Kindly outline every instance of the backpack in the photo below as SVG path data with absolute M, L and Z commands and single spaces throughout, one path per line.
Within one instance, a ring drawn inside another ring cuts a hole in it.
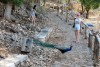
M 74 18 L 74 23 L 72 27 L 74 28 L 75 26 L 75 19 L 77 18 Z

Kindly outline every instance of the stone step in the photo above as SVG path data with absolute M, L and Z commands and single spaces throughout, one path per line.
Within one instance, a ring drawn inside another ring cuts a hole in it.
M 28 58 L 28 56 L 27 55 L 23 55 L 19 54 L 20 55 L 15 54 L 7 58 L 0 61 L 0 67 L 14 67 L 22 62 L 26 61 Z
M 42 29 L 40 33 L 35 35 L 35 38 L 39 39 L 41 41 L 45 42 L 49 37 L 53 29 L 51 28 L 45 28 L 43 29 Z
M 23 38 L 22 41 L 21 51 L 26 52 L 31 52 L 32 51 L 32 47 L 33 43 L 31 38 Z

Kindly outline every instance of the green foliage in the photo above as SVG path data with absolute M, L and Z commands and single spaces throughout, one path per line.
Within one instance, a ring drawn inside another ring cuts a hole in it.
M 0 2 L 5 3 L 3 4 L 12 3 L 17 6 L 21 5 L 24 1 L 25 0 L 0 0 Z
M 5 4 L 9 1 L 7 0 L 0 0 L 0 2 L 4 3 Z
M 96 2 L 100 4 L 100 0 L 94 0 L 94 2 Z
M 93 9 L 91 8 L 95 9 L 99 7 L 100 5 L 100 0 L 80 0 L 81 4 L 84 5 L 85 9 L 88 10 Z
M 25 0 L 12 0 L 12 3 L 17 6 L 21 5 L 24 1 Z
M 92 8 L 94 9 L 99 8 L 100 5 L 96 3 L 95 2 Z
M 87 19 L 89 14 L 90 9 L 95 9 L 99 8 L 100 4 L 100 0 L 80 0 L 82 6 L 83 5 L 84 6 L 86 11 L 87 11 L 86 16 Z

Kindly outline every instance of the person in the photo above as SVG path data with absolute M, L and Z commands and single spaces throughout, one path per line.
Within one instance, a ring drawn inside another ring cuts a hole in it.
M 30 18 L 32 22 L 34 25 L 35 27 L 35 25 L 36 13 L 35 15 L 36 11 L 36 6 L 35 4 L 31 10 L 30 17 Z
M 74 41 L 77 43 L 79 43 L 80 35 L 80 25 L 82 21 L 80 17 L 80 13 L 78 13 L 77 12 L 76 17 L 74 20 L 75 27 L 74 25 L 75 33 L 76 40 Z

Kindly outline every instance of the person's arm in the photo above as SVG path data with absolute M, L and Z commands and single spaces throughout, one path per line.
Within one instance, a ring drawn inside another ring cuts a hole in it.
M 79 24 L 83 23 L 82 22 L 82 19 L 79 18 Z

